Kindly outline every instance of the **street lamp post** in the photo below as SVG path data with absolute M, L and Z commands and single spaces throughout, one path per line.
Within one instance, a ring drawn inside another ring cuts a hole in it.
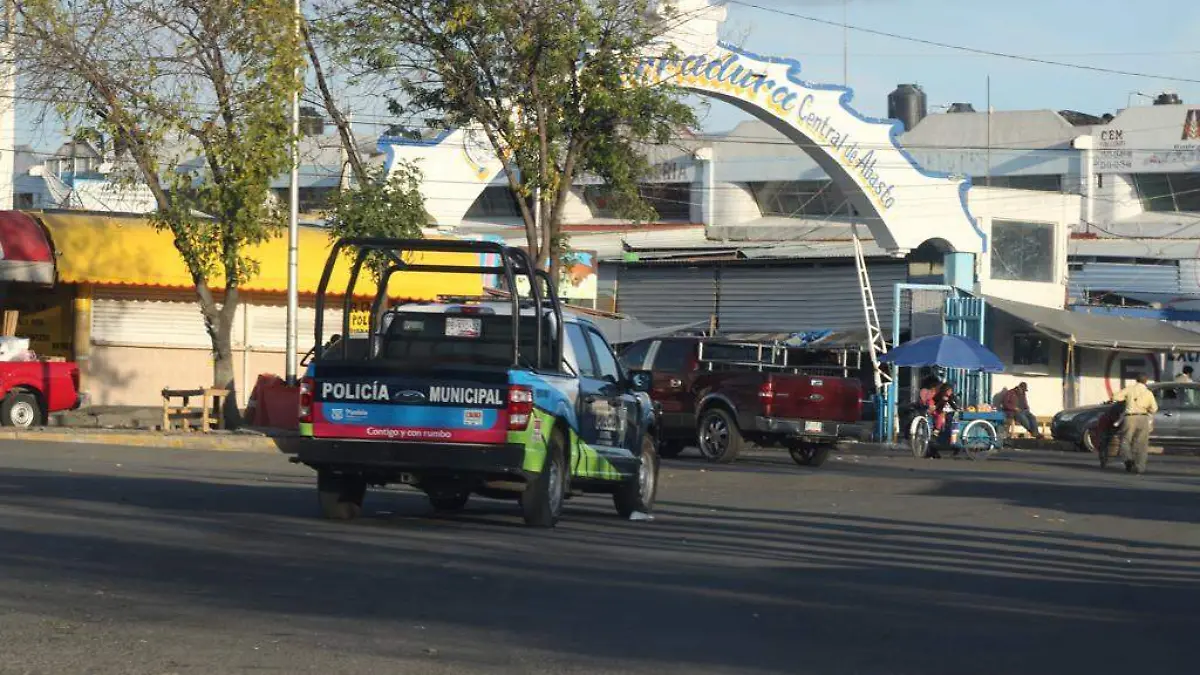
M 297 385 L 298 289 L 298 236 L 299 206 L 299 152 L 300 114 L 299 105 L 302 68 L 297 64 L 296 73 L 296 86 L 292 94 L 291 109 L 291 170 L 289 192 L 288 254 L 287 263 L 287 291 L 285 363 L 286 382 L 290 386 Z M 294 9 L 295 36 L 296 44 L 300 45 L 302 16 L 300 0 L 295 0 Z

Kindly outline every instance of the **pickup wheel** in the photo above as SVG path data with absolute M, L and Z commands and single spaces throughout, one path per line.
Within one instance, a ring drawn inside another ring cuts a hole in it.
M 833 446 L 826 444 L 803 444 L 789 447 L 789 452 L 793 460 L 798 464 L 803 466 L 820 467 L 827 460 L 833 449 Z
M 641 460 L 637 476 L 620 484 L 613 495 L 614 505 L 620 517 L 627 519 L 636 512 L 649 513 L 653 507 L 656 495 L 659 464 L 654 442 L 648 436 L 642 442 Z
M 672 459 L 678 457 L 688 445 L 685 441 L 663 441 L 659 444 L 658 451 L 658 455 L 662 458 Z
M 744 440 L 733 416 L 723 408 L 710 408 L 701 415 L 698 431 L 698 444 L 702 455 L 711 462 L 720 463 L 729 463 L 734 461 L 744 447 Z
M 555 430 L 551 436 L 542 470 L 527 486 L 525 491 L 521 493 L 520 501 L 526 525 L 533 527 L 550 528 L 555 526 L 561 514 L 565 497 L 567 477 L 567 465 L 565 457 L 565 448 L 566 444 L 561 431 Z
M 13 392 L 0 403 L 0 424 L 23 429 L 28 429 L 42 422 L 43 414 L 39 401 L 33 394 L 26 392 Z
M 360 516 L 366 491 L 366 481 L 362 476 L 351 474 L 338 474 L 326 469 L 320 469 L 318 473 L 318 494 L 320 507 L 325 518 L 332 520 L 352 520 Z

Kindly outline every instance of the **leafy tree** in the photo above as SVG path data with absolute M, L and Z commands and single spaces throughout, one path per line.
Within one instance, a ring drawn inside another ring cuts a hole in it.
M 16 4 L 15 51 L 27 87 L 56 106 L 59 113 L 106 134 L 127 153 L 135 168 L 132 177 L 148 186 L 158 206 L 151 218 L 156 228 L 169 233 L 191 276 L 214 354 L 214 385 L 234 389 L 231 334 L 241 286 L 256 274 L 259 264 L 247 254 L 247 248 L 279 235 L 284 218 L 269 198 L 269 180 L 290 167 L 288 101 L 299 84 L 297 69 L 302 63 L 302 47 L 292 32 L 295 18 L 290 0 L 23 0 Z M 231 412 L 236 420 L 235 396 L 229 398 Z
M 337 36 L 329 46 L 364 73 L 390 84 L 397 94 L 390 103 L 396 115 L 423 117 L 429 125 L 444 128 L 465 127 L 477 130 L 478 141 L 504 162 L 504 174 L 521 212 L 530 251 L 539 263 L 556 271 L 564 245 L 562 216 L 573 180 L 582 175 L 602 177 L 620 214 L 637 219 L 654 217 L 638 191 L 638 182 L 650 168 L 640 148 L 669 141 L 681 126 L 695 124 L 694 114 L 674 87 L 645 83 L 634 77 L 638 58 L 664 28 L 651 14 L 651 0 L 335 0 L 326 10 L 325 34 Z
M 385 175 L 383 168 L 364 168 L 364 178 L 348 190 L 337 193 L 331 198 L 326 215 L 331 238 L 358 237 L 421 238 L 421 227 L 429 220 L 420 190 L 420 171 L 408 164 L 398 164 L 389 175 Z M 377 254 L 371 254 L 366 262 L 377 277 L 388 261 Z M 357 251 L 346 251 L 349 256 L 357 255 Z

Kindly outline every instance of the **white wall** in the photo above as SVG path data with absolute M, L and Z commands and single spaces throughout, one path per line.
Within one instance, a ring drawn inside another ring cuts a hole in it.
M 1067 250 L 1071 226 L 1078 222 L 1082 199 L 1077 195 L 996 188 L 974 187 L 969 194 L 969 203 L 972 213 L 988 234 L 989 251 L 977 259 L 978 291 L 983 294 L 1042 306 L 1060 308 L 1065 307 L 1067 280 Z M 1055 228 L 1055 269 L 1052 282 L 1031 282 L 991 279 L 991 226 L 995 219 L 1053 224 Z
M 1049 364 L 1042 366 L 1013 366 L 1013 334 L 1026 333 L 1033 331 L 1027 325 L 1001 312 L 994 311 L 989 313 L 988 331 L 992 340 L 991 348 L 1005 364 L 1007 372 L 993 375 L 993 395 L 1006 388 L 1011 388 L 1024 381 L 1029 385 L 1028 399 L 1032 412 L 1036 415 L 1051 415 L 1064 408 L 1063 376 L 1064 362 L 1061 343 L 1051 342 Z

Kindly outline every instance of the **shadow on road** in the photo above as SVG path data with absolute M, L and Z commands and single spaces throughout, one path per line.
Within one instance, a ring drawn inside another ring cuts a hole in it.
M 699 503 L 665 501 L 654 523 L 638 524 L 616 520 L 608 503 L 589 498 L 572 504 L 568 518 L 555 532 L 495 527 L 498 522 L 516 523 L 513 506 L 481 500 L 460 517 L 429 519 L 424 499 L 389 493 L 371 495 L 367 521 L 351 525 L 317 522 L 311 485 L 231 483 L 8 470 L 0 475 L 0 606 L 46 613 L 95 602 L 91 589 L 107 588 L 172 606 L 276 614 L 284 631 L 291 620 L 334 619 L 325 630 L 362 631 L 364 624 L 401 636 L 414 623 L 460 627 L 499 641 L 560 654 L 780 673 L 939 673 L 1190 672 L 1200 590 L 1200 546 L 1135 543 L 1115 538 L 768 509 L 711 508 Z M 1065 503 L 1131 519 L 1183 510 L 1183 493 L 1076 489 L 949 479 L 931 494 L 1030 505 Z M 1097 634 L 1122 638 L 1120 650 L 1096 644 Z M 487 644 L 469 646 L 486 655 Z

